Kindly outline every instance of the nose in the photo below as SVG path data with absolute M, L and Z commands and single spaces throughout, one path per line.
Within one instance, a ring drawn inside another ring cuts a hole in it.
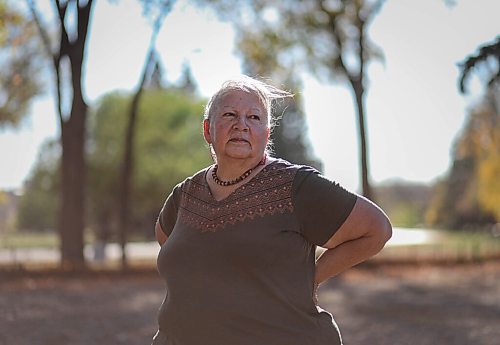
M 236 121 L 233 126 L 234 129 L 242 131 L 248 131 L 248 127 L 245 116 L 237 116 Z

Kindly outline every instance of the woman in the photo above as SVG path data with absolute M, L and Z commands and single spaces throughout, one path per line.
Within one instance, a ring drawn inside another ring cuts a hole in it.
M 346 190 L 322 176 L 313 168 L 295 165 L 268 155 L 266 148 L 269 143 L 272 101 L 292 95 L 262 82 L 245 76 L 225 83 L 206 105 L 203 127 L 204 136 L 211 149 L 215 164 L 198 172 L 175 187 L 162 208 L 155 229 L 161 248 L 158 258 L 158 268 L 167 285 L 167 294 L 159 312 L 159 329 L 152 344 L 172 345 L 329 345 L 342 343 L 339 331 L 331 315 L 315 304 L 315 290 L 319 284 L 379 252 L 391 235 L 391 225 L 384 213 L 370 201 Z M 315 262 L 315 246 L 327 248 L 326 252 Z

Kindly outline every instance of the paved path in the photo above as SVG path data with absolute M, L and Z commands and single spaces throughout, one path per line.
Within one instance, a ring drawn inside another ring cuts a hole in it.
M 50 263 L 59 262 L 60 258 L 60 254 L 57 249 L 49 248 L 19 248 L 15 249 L 0 249 L 0 263 Z M 413 229 L 395 228 L 392 239 L 388 242 L 388 246 L 421 245 L 432 243 L 438 240 L 438 233 L 435 231 L 420 229 Z M 136 259 L 149 259 L 154 260 L 158 254 L 159 246 L 156 242 L 143 242 L 141 243 L 129 243 L 127 246 L 127 253 L 128 257 Z M 108 260 L 119 260 L 121 257 L 121 250 L 119 244 L 108 244 L 106 247 L 106 256 Z M 84 256 L 88 262 L 95 262 L 95 248 L 91 245 L 87 245 L 84 250 Z

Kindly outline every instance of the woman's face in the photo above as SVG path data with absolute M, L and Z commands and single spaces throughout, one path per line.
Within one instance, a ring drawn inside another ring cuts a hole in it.
M 207 142 L 212 145 L 218 160 L 227 158 L 240 159 L 246 159 L 261 158 L 266 147 L 269 135 L 268 118 L 265 108 L 257 95 L 238 90 L 230 91 L 220 98 L 213 106 L 213 110 L 209 119 L 204 121 L 204 136 Z

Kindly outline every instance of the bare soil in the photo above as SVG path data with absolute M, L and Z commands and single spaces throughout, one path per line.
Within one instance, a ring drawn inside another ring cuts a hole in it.
M 417 345 L 438 344 L 469 345 L 500 345 L 500 262 L 452 266 L 406 266 L 390 265 L 364 266 L 353 269 L 320 287 L 320 305 L 334 315 L 347 345 L 395 345 L 406 344 Z M 0 345 L 58 345 L 125 344 L 130 345 L 149 344 L 156 329 L 156 313 L 164 295 L 164 286 L 155 271 L 151 269 L 125 273 L 111 272 L 91 273 L 76 275 L 50 273 L 0 274 Z

